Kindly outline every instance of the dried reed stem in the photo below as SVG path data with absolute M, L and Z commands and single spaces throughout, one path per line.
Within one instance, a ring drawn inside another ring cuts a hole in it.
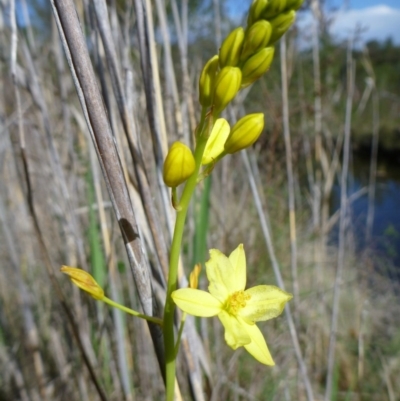
M 343 161 L 340 185 L 341 190 L 340 205 L 339 247 L 338 252 L 336 277 L 334 286 L 333 305 L 331 322 L 330 339 L 327 364 L 327 373 L 326 384 L 325 401 L 329 401 L 331 397 L 335 359 L 336 339 L 338 322 L 340 295 L 344 265 L 346 233 L 347 197 L 347 182 L 349 165 L 350 149 L 351 120 L 354 89 L 354 67 L 352 55 L 352 40 L 350 39 L 348 43 L 347 58 L 347 88 L 346 111 L 344 131 L 344 138 Z
M 150 279 L 150 271 L 144 256 L 143 244 L 140 238 L 136 221 L 115 142 L 97 83 L 86 45 L 78 19 L 74 4 L 71 0 L 51 0 L 53 11 L 62 41 L 67 59 L 90 133 L 95 147 L 109 194 L 125 245 L 129 261 L 136 285 L 141 305 L 145 314 L 154 316 L 154 305 Z M 163 354 L 162 331 L 157 325 L 149 323 L 150 330 L 161 370 L 165 366 Z
M 259 193 L 256 184 L 253 172 L 251 168 L 246 149 L 241 152 L 249 180 L 252 193 L 259 218 L 262 230 L 275 276 L 278 286 L 284 290 L 285 288 L 284 282 L 280 271 L 280 267 L 276 257 L 271 235 L 267 222 L 267 212 L 263 210 Z M 307 372 L 307 368 L 302 354 L 298 338 L 298 336 L 289 303 L 285 305 L 285 313 L 296 357 L 299 365 L 300 373 L 306 392 L 308 401 L 314 401 L 314 396 L 310 380 Z
M 290 135 L 289 116 L 288 80 L 287 67 L 286 34 L 284 35 L 280 42 L 280 56 L 282 92 L 283 130 L 285 147 L 286 165 L 288 185 L 288 202 L 290 229 L 291 266 L 291 270 L 293 283 L 294 311 L 295 321 L 298 322 L 299 292 L 298 276 L 297 267 L 297 241 L 296 228 L 295 205 L 295 195 L 294 180 L 292 160 L 292 152 Z

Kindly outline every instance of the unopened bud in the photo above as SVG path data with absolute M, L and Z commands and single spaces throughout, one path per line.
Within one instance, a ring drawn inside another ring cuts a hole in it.
M 69 276 L 72 282 L 80 288 L 88 293 L 94 298 L 101 301 L 104 297 L 104 291 L 90 274 L 84 270 L 77 268 L 66 266 L 62 266 L 61 271 Z
M 202 163 L 204 165 L 208 164 L 216 160 L 219 155 L 224 151 L 224 145 L 229 135 L 230 131 L 230 127 L 228 122 L 224 118 L 220 118 L 216 120 L 216 121 L 212 129 L 210 136 L 207 141 L 206 147 L 203 154 Z
M 215 85 L 215 82 L 219 65 L 219 59 L 218 55 L 213 56 L 205 65 L 200 76 L 199 83 L 199 100 L 200 104 L 204 107 L 210 107 L 212 104 L 212 98 Z
M 263 75 L 269 68 L 272 62 L 274 54 L 274 47 L 268 47 L 263 49 L 248 59 L 245 63 L 242 69 L 242 88 L 246 87 L 255 81 Z
M 268 4 L 268 0 L 255 0 L 252 4 L 249 11 L 248 16 L 247 24 L 249 27 L 257 21 L 261 19 L 262 15 L 266 8 Z
M 269 22 L 264 20 L 260 20 L 252 25 L 248 30 L 246 34 L 241 55 L 240 59 L 245 60 L 263 48 L 268 44 L 272 32 L 272 28 Z
M 190 274 L 189 279 L 189 287 L 193 289 L 197 289 L 198 287 L 198 278 L 201 271 L 201 264 L 199 263 L 197 264 L 196 264 L 193 270 Z
M 269 45 L 273 44 L 283 36 L 293 23 L 296 17 L 296 12 L 293 10 L 287 11 L 289 12 L 282 13 L 272 20 L 270 21 L 272 28 L 272 34 L 270 38 Z
M 239 27 L 234 30 L 226 37 L 221 46 L 219 53 L 219 63 L 221 68 L 228 66 L 236 67 L 238 65 L 245 35 L 243 27 Z
M 264 11 L 262 15 L 262 18 L 269 19 L 273 18 L 281 13 L 286 9 L 287 5 L 287 0 L 269 0 L 268 4 Z
M 193 173 L 195 169 L 195 161 L 191 150 L 184 144 L 178 141 L 174 142 L 169 151 L 164 163 L 163 170 L 163 177 L 165 184 L 169 187 L 175 188 L 187 180 Z
M 299 9 L 302 5 L 304 1 L 305 0 L 287 0 L 287 2 L 286 9 L 289 10 L 295 10 L 295 11 Z
M 264 113 L 256 113 L 254 114 L 250 114 L 240 119 L 233 127 L 224 147 L 226 152 L 230 154 L 237 152 L 250 146 L 257 140 L 261 133 L 263 129 L 264 125 Z
M 240 88 L 241 84 L 242 77 L 242 73 L 240 69 L 236 67 L 224 67 L 218 74 L 215 85 L 214 102 L 215 111 L 218 113 L 222 111 L 236 95 Z

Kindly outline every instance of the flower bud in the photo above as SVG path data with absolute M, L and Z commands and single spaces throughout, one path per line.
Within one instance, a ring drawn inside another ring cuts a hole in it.
M 191 150 L 184 144 L 178 141 L 174 142 L 169 151 L 165 160 L 163 168 L 163 177 L 165 184 L 169 187 L 175 188 L 187 180 L 193 173 L 195 169 L 195 160 Z
M 264 125 L 264 113 L 256 113 L 254 114 L 250 114 L 242 118 L 236 123 L 232 129 L 230 134 L 224 146 L 226 153 L 232 154 L 246 148 L 250 146 L 257 140 L 261 133 L 263 129 Z
M 268 21 L 264 20 L 260 20 L 252 25 L 248 30 L 246 34 L 241 55 L 240 59 L 245 60 L 266 46 L 269 42 L 272 31 L 271 25 Z
M 302 5 L 304 1 L 305 0 L 287 0 L 286 10 L 295 10 L 295 11 L 299 9 Z
M 104 291 L 90 274 L 84 270 L 77 268 L 66 266 L 62 266 L 61 269 L 62 272 L 68 275 L 73 283 L 83 290 L 87 292 L 94 298 L 101 301 L 104 297 Z
M 261 17 L 265 19 L 269 19 L 273 18 L 281 13 L 286 9 L 287 5 L 287 0 L 270 0 Z
M 219 65 L 219 58 L 216 54 L 206 63 L 204 67 L 200 76 L 199 83 L 199 100 L 200 104 L 204 107 L 210 107 L 212 104 L 212 98 L 215 85 L 215 82 Z
M 274 43 L 282 37 L 284 33 L 288 30 L 295 20 L 296 14 L 297 13 L 293 10 L 283 13 L 282 13 L 272 20 L 270 21 L 272 28 L 272 34 L 270 38 L 269 45 Z
M 242 69 L 242 80 L 241 87 L 243 88 L 249 85 L 255 81 L 263 75 L 269 68 L 272 62 L 274 54 L 274 47 L 268 47 L 263 49 L 248 59 L 245 63 Z
M 240 88 L 241 84 L 242 77 L 242 73 L 240 69 L 236 67 L 225 67 L 218 73 L 215 85 L 214 101 L 213 102 L 216 112 L 218 113 L 222 111 L 236 95 Z
M 228 66 L 232 66 L 234 67 L 238 65 L 245 35 L 243 27 L 239 27 L 234 30 L 226 37 L 221 46 L 219 53 L 219 63 L 221 68 Z
M 198 278 L 201 271 L 201 264 L 199 263 L 195 265 L 193 270 L 190 274 L 189 279 L 189 288 L 196 289 L 198 288 Z
M 261 16 L 265 10 L 268 4 L 268 0 L 255 0 L 252 4 L 249 11 L 248 16 L 247 24 L 249 27 L 256 22 L 262 18 Z
M 204 165 L 208 164 L 216 160 L 219 155 L 224 151 L 224 145 L 229 135 L 230 131 L 230 127 L 228 122 L 223 118 L 219 118 L 215 122 L 208 140 L 203 154 L 202 163 Z

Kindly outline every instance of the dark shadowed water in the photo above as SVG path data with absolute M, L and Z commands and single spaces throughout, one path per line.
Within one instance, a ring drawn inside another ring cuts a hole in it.
M 392 268 L 388 270 L 390 277 L 400 282 L 400 154 L 380 151 L 378 159 L 378 164 L 375 195 L 374 216 L 371 241 L 367 243 L 365 239 L 366 231 L 366 222 L 368 210 L 368 194 L 362 196 L 351 204 L 351 220 L 357 251 L 363 251 L 368 247 L 376 257 L 390 264 Z M 353 153 L 348 184 L 348 192 L 349 196 L 364 187 L 368 187 L 369 181 L 369 152 Z M 336 184 L 331 201 L 331 212 L 336 211 L 340 205 L 340 187 Z M 337 242 L 337 228 L 332 234 L 332 240 Z

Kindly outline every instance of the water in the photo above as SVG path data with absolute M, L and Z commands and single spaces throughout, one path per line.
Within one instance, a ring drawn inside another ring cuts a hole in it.
M 393 279 L 400 281 L 400 155 L 393 153 L 380 151 L 378 158 L 375 198 L 374 218 L 371 241 L 367 244 L 365 240 L 366 230 L 366 222 L 368 210 L 368 193 L 355 200 L 351 205 L 351 221 L 355 236 L 357 251 L 363 251 L 367 246 L 378 259 L 384 260 L 393 266 L 388 273 Z M 348 186 L 348 195 L 353 194 L 364 187 L 368 187 L 369 179 L 369 152 L 359 152 L 352 155 Z M 331 201 L 331 212 L 336 211 L 340 205 L 340 186 L 335 185 Z M 337 242 L 337 228 L 333 233 L 333 240 Z

